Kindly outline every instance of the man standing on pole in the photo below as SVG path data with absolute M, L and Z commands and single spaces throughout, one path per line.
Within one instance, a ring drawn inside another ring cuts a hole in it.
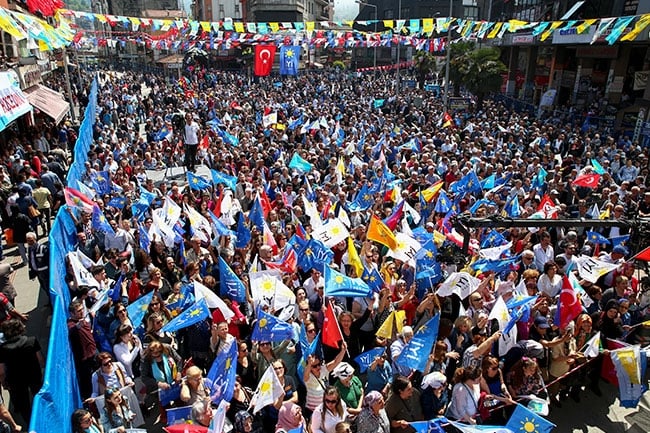
M 197 148 L 201 138 L 201 134 L 200 127 L 197 121 L 198 116 L 187 113 L 186 116 L 186 121 L 184 129 L 185 153 L 185 160 L 184 164 L 189 171 L 194 172 L 195 170 Z

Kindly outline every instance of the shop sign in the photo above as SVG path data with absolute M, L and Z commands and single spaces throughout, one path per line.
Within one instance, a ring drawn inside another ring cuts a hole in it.
M 580 46 L 576 48 L 576 58 L 587 58 L 610 59 L 616 59 L 618 56 L 618 45 L 608 46 L 595 46 L 589 45 L 587 46 Z
M 579 34 L 576 28 L 562 29 L 555 30 L 553 34 L 552 44 L 590 44 L 596 31 L 596 26 L 590 26 L 589 29 Z
M 530 35 L 513 35 L 512 40 L 512 44 L 515 45 L 523 45 L 532 44 L 534 41 L 534 36 Z
M 26 89 L 38 84 L 42 82 L 41 71 L 41 66 L 37 64 L 31 65 L 21 66 L 17 68 L 20 82 L 21 89 Z

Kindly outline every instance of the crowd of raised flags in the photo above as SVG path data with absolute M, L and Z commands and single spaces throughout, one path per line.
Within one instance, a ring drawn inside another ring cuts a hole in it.
M 533 322 L 538 295 L 530 296 L 518 272 L 523 250 L 530 250 L 541 232 L 537 220 L 572 216 L 580 199 L 607 188 L 619 188 L 604 163 L 607 153 L 592 159 L 571 150 L 557 152 L 561 157 L 533 163 L 533 157 L 547 155 L 552 142 L 544 125 L 515 114 L 499 119 L 489 108 L 482 116 L 443 112 L 425 97 L 432 114 L 421 113 L 405 99 L 386 96 L 369 80 L 334 74 L 317 84 L 308 80 L 303 92 L 336 109 L 327 115 L 300 103 L 298 80 L 275 86 L 264 80 L 249 95 L 267 95 L 254 107 L 242 108 L 237 90 L 224 83 L 211 83 L 227 102 L 209 108 L 205 79 L 186 79 L 162 92 L 191 95 L 184 108 L 201 114 L 205 136 L 199 157 L 210 165 L 209 178 L 187 171 L 183 200 L 132 180 L 130 193 L 113 181 L 114 172 L 99 169 L 65 188 L 65 201 L 72 213 L 92 213 L 91 226 L 98 237 L 116 235 L 107 218 L 128 220 L 134 241 L 127 252 L 149 254 L 158 243 L 185 271 L 189 266 L 189 240 L 198 240 L 212 258 L 198 258 L 199 277 L 214 276 L 217 284 L 209 287 L 185 273 L 177 299 L 166 306 L 173 316 L 162 329 L 172 333 L 212 319 L 215 309 L 230 321 L 238 308 L 245 318 L 249 343 L 293 341 L 300 372 L 310 354 L 323 354 L 321 345 L 338 348 L 345 339 L 337 315 L 350 307 L 352 298 L 365 298 L 376 304 L 382 291 L 389 288 L 393 302 L 399 299 L 395 283 L 401 279 L 414 286 L 414 304 L 434 292 L 443 307 L 416 327 L 413 338 L 393 363 L 424 375 L 428 358 L 439 336 L 440 319 L 453 320 L 466 313 L 468 296 L 478 291 L 491 306 L 488 318 L 502 334 L 492 352 L 502 357 L 518 342 L 517 325 Z M 600 283 L 605 276 L 620 272 L 624 259 L 612 263 L 609 251 L 625 244 L 630 235 L 609 237 L 603 232 L 587 230 L 572 241 L 592 248 L 575 257 L 575 264 L 564 274 L 561 292 L 552 301 L 555 305 L 554 326 L 562 331 L 595 301 L 584 290 L 580 282 Z M 122 275 L 104 291 L 88 271 L 95 263 L 78 250 L 67 255 L 76 284 L 98 289 L 89 311 L 95 311 L 108 302 L 128 302 L 127 311 L 134 328 L 141 328 L 155 292 L 143 293 Z M 531 219 L 531 245 L 522 244 L 507 228 L 472 231 L 466 263 L 452 264 L 443 257 L 448 250 L 459 253 L 464 237 L 454 229 L 454 218 L 462 214 Z M 633 406 L 644 391 L 645 352 L 637 344 L 611 352 L 624 404 Z M 237 364 L 236 343 L 217 353 L 206 375 L 211 385 L 210 396 L 216 409 L 232 398 Z M 313 270 L 322 273 L 324 290 L 322 308 L 311 313 L 321 325 L 317 338 L 309 342 L 303 322 L 298 319 L 296 293 Z M 256 372 L 259 383 L 249 406 L 254 415 L 283 395 L 282 387 L 272 367 Z M 518 404 L 507 424 L 488 431 L 547 432 L 554 426 L 538 414 Z M 397 309 L 374 323 L 374 333 L 389 347 L 407 324 L 405 311 Z M 418 432 L 454 427 L 463 432 L 485 430 L 485 426 L 471 426 L 442 418 L 412 424 Z M 590 198 L 588 218 L 613 219 L 610 197 Z M 155 153 L 159 143 L 183 139 L 170 123 L 163 122 L 148 149 Z M 353 361 L 362 375 L 385 347 L 366 347 Z M 563 203 L 554 190 L 558 181 L 552 176 L 565 173 L 561 180 L 574 193 Z M 622 139 L 606 152 L 635 151 L 635 146 Z M 597 338 L 592 338 L 583 353 L 601 357 Z M 362 86 L 368 95 L 362 102 L 351 102 L 354 86 Z M 568 241 L 568 231 L 553 230 L 556 248 Z M 111 92 L 100 92 L 98 106 L 105 107 Z M 243 208 L 245 189 L 253 193 L 249 208 Z M 523 181 L 524 191 L 512 194 L 516 180 Z M 202 195 L 209 197 L 207 210 L 197 206 Z M 628 325 L 642 324 L 646 317 L 639 313 Z M 379 251 L 379 261 L 368 261 L 367 252 Z M 285 67 L 291 66 L 287 47 L 282 47 Z M 405 106 L 422 122 L 408 121 Z M 271 249 L 270 257 L 261 257 L 261 245 Z M 477 150 L 481 155 L 474 161 L 464 155 Z M 385 270 L 389 262 L 397 266 L 395 275 Z M 648 261 L 650 253 L 643 251 L 635 258 Z M 160 396 L 164 404 L 176 399 L 174 395 Z M 255 169 L 255 158 L 262 158 L 264 167 Z M 96 147 L 96 155 L 116 150 Z M 635 301 L 639 287 L 625 296 Z M 645 178 L 633 185 L 645 191 Z M 277 103 L 294 92 L 294 101 Z M 283 220 L 271 216 L 286 209 Z M 129 166 L 137 157 L 124 155 Z M 236 156 L 247 160 L 246 164 L 235 163 Z M 648 306 L 638 299 L 639 312 Z M 297 193 L 289 198 L 287 184 Z M 582 134 L 593 138 L 594 130 Z

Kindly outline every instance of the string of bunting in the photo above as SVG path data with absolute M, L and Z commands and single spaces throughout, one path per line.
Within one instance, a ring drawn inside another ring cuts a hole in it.
M 218 22 L 198 21 L 187 19 L 160 19 L 119 16 L 67 10 L 60 10 L 59 16 L 65 19 L 76 18 L 83 18 L 107 24 L 113 27 L 120 25 L 135 32 L 140 31 L 164 32 L 174 28 L 179 30 L 179 36 L 188 37 L 196 37 L 206 33 L 210 34 L 213 40 L 220 42 L 229 39 L 240 41 L 255 41 L 281 33 L 290 33 L 294 35 L 304 32 L 311 42 L 318 43 L 318 39 L 327 39 L 327 44 L 339 46 L 376 46 L 393 43 L 416 46 L 417 49 L 425 49 L 424 43 L 419 43 L 424 38 L 430 38 L 435 35 L 445 35 L 450 29 L 461 39 L 489 39 L 502 38 L 504 34 L 528 31 L 543 42 L 556 31 L 574 31 L 578 34 L 591 31 L 592 25 L 595 29 L 591 43 L 599 42 L 601 37 L 610 45 L 619 41 L 633 41 L 650 23 L 650 14 L 596 19 L 531 22 L 513 19 L 505 22 L 494 22 L 471 20 L 451 17 L 392 20 L 375 20 L 334 22 L 329 21 L 279 22 L 243 22 L 226 19 Z M 386 31 L 377 33 L 354 30 L 350 31 L 336 29 L 343 25 L 351 27 L 355 24 L 371 27 L 376 23 L 382 24 Z

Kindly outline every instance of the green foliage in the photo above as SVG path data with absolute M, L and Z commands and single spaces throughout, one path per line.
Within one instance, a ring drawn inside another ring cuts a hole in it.
M 65 8 L 72 10 L 78 11 L 91 12 L 91 4 L 90 0 L 66 0 L 65 3 Z
M 480 105 L 485 95 L 489 93 L 498 91 L 501 87 L 502 83 L 502 75 L 508 69 L 500 59 L 500 49 L 493 47 L 487 47 L 476 49 L 473 42 L 458 42 L 451 46 L 450 76 L 455 85 L 456 94 L 461 86 L 464 86 L 467 90 L 477 96 Z
M 342 70 L 345 70 L 346 68 L 345 64 L 343 61 L 337 60 L 332 63 L 332 67 Z
M 423 88 L 427 74 L 434 72 L 439 72 L 437 57 L 425 51 L 417 51 L 413 57 L 414 67 L 417 71 L 418 83 L 420 88 Z

